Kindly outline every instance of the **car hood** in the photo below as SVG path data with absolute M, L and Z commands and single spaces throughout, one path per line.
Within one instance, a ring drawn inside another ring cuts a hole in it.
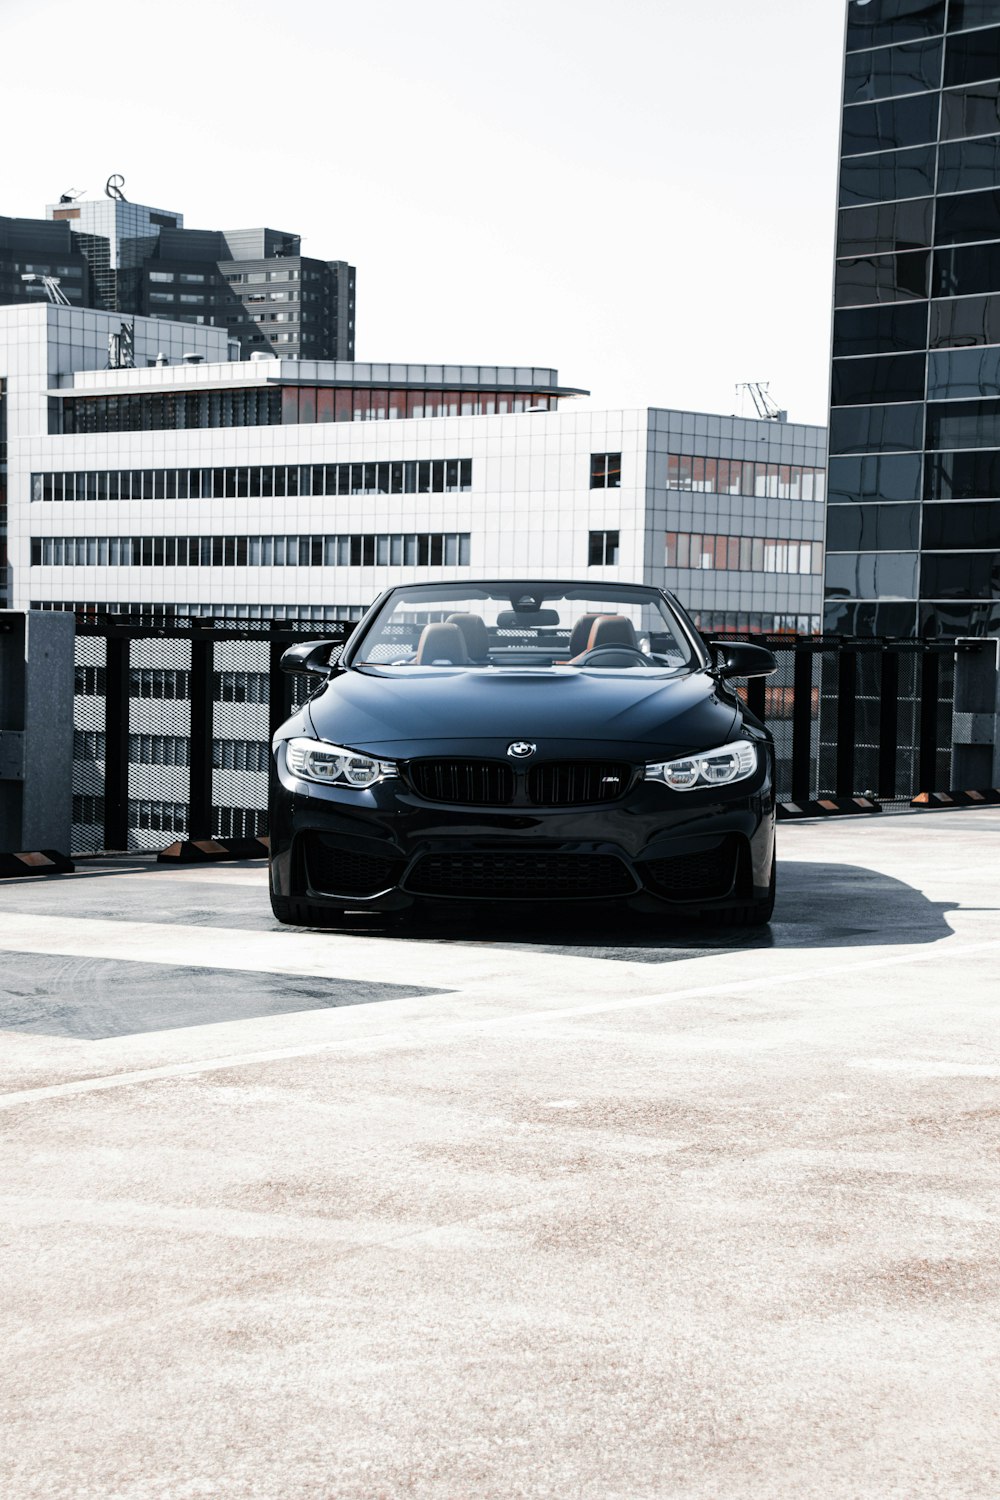
M 738 701 L 703 670 L 672 677 L 657 674 L 455 670 L 439 668 L 404 676 L 367 668 L 339 673 L 309 702 L 308 711 L 316 736 L 350 748 L 365 749 L 401 760 L 434 753 L 502 755 L 511 741 L 525 739 L 536 743 L 540 753 L 557 754 L 585 741 L 591 755 L 623 754 L 629 745 L 641 753 L 679 754 L 723 744 L 732 738 L 741 720 Z

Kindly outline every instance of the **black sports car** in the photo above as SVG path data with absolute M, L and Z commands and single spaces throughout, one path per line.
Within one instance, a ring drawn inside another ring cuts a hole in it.
M 775 890 L 773 748 L 769 734 L 729 685 L 733 678 L 773 673 L 775 658 L 760 647 L 735 643 L 713 656 L 676 600 L 658 588 L 604 582 L 513 581 L 410 584 L 388 590 L 371 607 L 332 666 L 330 641 L 294 645 L 282 658 L 286 671 L 320 673 L 326 680 L 274 736 L 270 815 L 272 907 L 280 922 L 332 926 L 345 910 L 399 911 L 426 902 L 559 901 L 621 903 L 646 912 L 703 915 L 739 924 L 768 922 Z

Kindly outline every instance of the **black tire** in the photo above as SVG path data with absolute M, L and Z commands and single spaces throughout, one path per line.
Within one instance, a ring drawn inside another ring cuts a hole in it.
M 741 906 L 705 914 L 714 925 L 726 927 L 762 927 L 768 925 L 773 915 L 776 893 L 776 860 L 773 856 L 770 884 L 766 899 L 751 902 Z
M 270 896 L 272 912 L 278 922 L 288 925 L 325 929 L 336 928 L 342 924 L 345 916 L 345 909 L 314 904 L 307 901 L 276 895 L 271 889 Z

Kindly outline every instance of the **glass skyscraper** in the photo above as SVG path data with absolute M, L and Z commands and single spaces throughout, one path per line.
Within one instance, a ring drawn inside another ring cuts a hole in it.
M 926 636 L 1000 634 L 1000 0 L 848 0 L 833 329 L 825 625 L 832 631 L 862 635 Z

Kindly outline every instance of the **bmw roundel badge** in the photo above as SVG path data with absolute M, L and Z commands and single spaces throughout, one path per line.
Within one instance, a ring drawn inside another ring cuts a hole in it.
M 508 756 L 517 759 L 524 759 L 529 757 L 535 753 L 537 746 L 533 743 L 522 741 L 516 741 L 509 745 L 506 752 Z

